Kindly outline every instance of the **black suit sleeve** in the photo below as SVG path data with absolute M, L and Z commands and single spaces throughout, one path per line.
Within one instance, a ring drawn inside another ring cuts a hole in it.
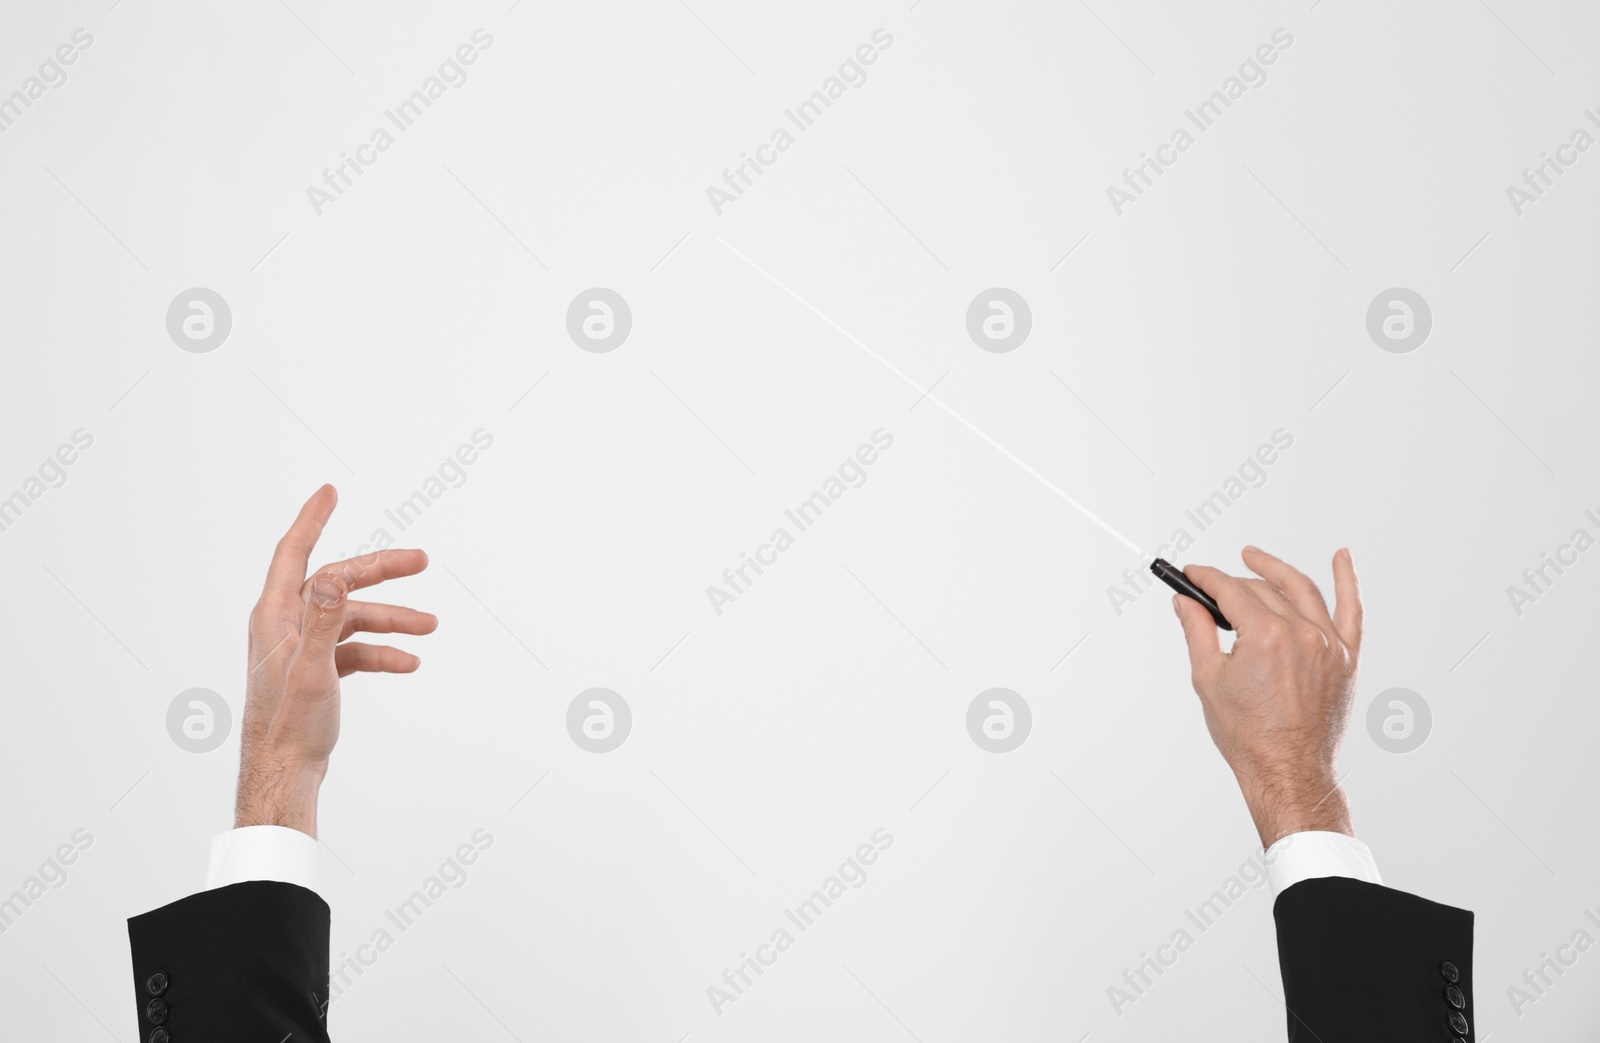
M 1473 914 L 1392 889 L 1344 877 L 1302 880 L 1278 895 L 1274 908 L 1290 1043 L 1449 1043 L 1456 1040 L 1474 1043 L 1472 995 Z
M 328 997 L 330 910 L 324 900 L 302 886 L 257 880 L 202 892 L 128 920 L 140 1040 L 144 1043 L 227 1043 L 234 1040 L 276 1043 L 291 1036 L 296 1043 L 328 1043 L 324 1008 Z

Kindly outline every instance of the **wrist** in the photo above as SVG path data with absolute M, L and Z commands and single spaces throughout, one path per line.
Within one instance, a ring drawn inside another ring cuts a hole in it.
M 308 762 L 298 757 L 261 751 L 242 759 L 235 810 L 235 828 L 257 825 L 274 825 L 292 828 L 316 838 L 317 803 L 320 786 L 326 772 L 327 762 Z
M 1240 786 L 1263 847 L 1267 848 L 1284 837 L 1294 833 L 1309 831 L 1336 832 L 1355 838 L 1348 797 L 1333 771 L 1238 774 Z

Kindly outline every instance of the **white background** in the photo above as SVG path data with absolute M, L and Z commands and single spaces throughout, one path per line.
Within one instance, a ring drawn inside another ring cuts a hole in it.
M 1150 551 L 1279 427 L 1295 444 L 1180 560 L 1239 566 L 1245 542 L 1295 561 L 1331 591 L 1330 555 L 1351 546 L 1367 597 L 1368 642 L 1344 762 L 1358 826 L 1391 885 L 1477 912 L 1474 1023 L 1494 1043 L 1576 1039 L 1600 1021 L 1600 954 L 1586 955 L 1519 1018 L 1506 990 L 1599 906 L 1593 636 L 1600 552 L 1591 551 L 1518 617 L 1506 589 L 1600 507 L 1593 439 L 1595 242 L 1600 152 L 1587 153 L 1519 217 L 1505 191 L 1600 106 L 1595 13 L 1576 3 L 949 3 L 326 3 L 9 3 L 0 40 L 0 91 L 9 94 L 81 26 L 94 43 L 0 138 L 6 379 L 0 389 L 0 495 L 10 495 L 79 427 L 95 444 L 0 539 L 6 673 L 0 895 L 11 893 L 79 827 L 94 845 L 0 940 L 12 1035 L 136 1040 L 124 919 L 198 889 L 210 835 L 229 827 L 238 740 L 196 756 L 168 738 L 166 710 L 180 690 L 210 687 L 242 711 L 245 621 L 276 539 L 322 481 L 342 496 L 318 557 L 352 554 L 380 526 L 434 564 L 389 596 L 441 616 L 413 677 L 354 677 L 320 815 L 337 962 L 481 826 L 494 845 L 332 1008 L 335 1039 L 856 1040 L 1282 1038 L 1269 893 L 1251 890 L 1135 1003 L 1116 1012 L 1106 991 L 1259 849 L 1234 783 L 1205 732 L 1164 592 L 1114 612 L 1106 590 L 1139 558 L 938 403 Z M 868 876 L 720 1016 L 705 991 L 879 827 L 895 838 Z M 880 426 L 895 445 L 740 599 L 716 616 L 705 593 Z M 318 217 L 305 191 L 481 26 L 494 40 L 452 89 Z M 705 192 L 881 26 L 894 40 L 852 89 L 719 217 Z M 1105 191 L 1281 27 L 1293 46 L 1120 217 Z M 633 733 L 615 753 L 587 754 L 566 733 L 567 704 L 591 686 L 615 688 L 633 708 Z M 1394 355 L 1367 336 L 1367 305 L 1388 287 L 1411 287 L 1432 305 L 1433 331 L 1420 350 Z M 995 685 L 1028 699 L 1034 731 L 1015 753 L 986 754 L 965 733 L 967 704 Z M 565 331 L 568 302 L 597 285 L 629 300 L 632 335 L 609 355 L 579 351 Z M 1032 336 L 1010 354 L 980 351 L 965 331 L 968 302 L 999 285 L 1031 303 Z M 1434 730 L 1415 753 L 1386 753 L 1366 732 L 1367 704 L 1395 686 L 1426 698 Z M 217 351 L 186 353 L 167 335 L 167 306 L 191 286 L 226 298 L 234 328 Z M 480 427 L 494 445 L 403 537 L 384 517 Z

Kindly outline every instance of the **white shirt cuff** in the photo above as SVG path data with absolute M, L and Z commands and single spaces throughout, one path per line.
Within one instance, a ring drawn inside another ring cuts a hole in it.
M 1307 879 L 1330 877 L 1348 877 L 1381 886 L 1382 881 L 1369 848 L 1363 843 L 1343 833 L 1319 831 L 1302 831 L 1283 837 L 1266 850 L 1264 859 L 1271 889 L 1275 897 L 1294 884 Z
M 258 825 L 239 828 L 214 836 L 210 851 L 206 888 L 213 889 L 247 881 L 276 881 L 295 884 L 317 892 L 317 841 L 306 833 L 291 828 L 271 825 Z

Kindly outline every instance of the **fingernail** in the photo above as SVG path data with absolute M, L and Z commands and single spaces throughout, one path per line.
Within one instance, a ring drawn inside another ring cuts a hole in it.
M 1175 614 L 1181 621 L 1181 608 L 1179 602 L 1180 595 L 1174 595 L 1172 599 L 1172 606 Z
M 313 582 L 312 592 L 314 597 L 322 608 L 329 609 L 336 607 L 345 594 L 345 586 L 339 578 L 331 574 L 321 574 Z

